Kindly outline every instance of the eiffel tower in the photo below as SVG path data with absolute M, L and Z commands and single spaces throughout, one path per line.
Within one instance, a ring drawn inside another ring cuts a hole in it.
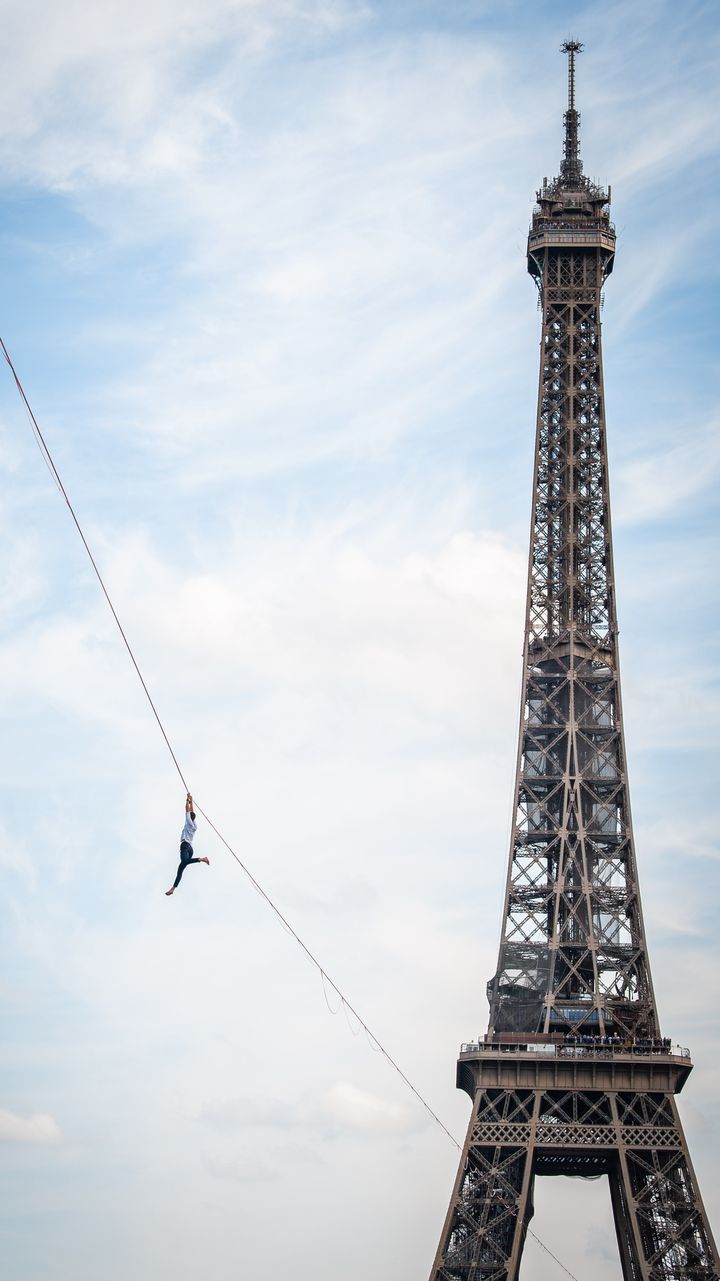
M 661 1035 L 650 973 L 633 843 L 620 691 L 601 347 L 602 288 L 613 267 L 616 237 L 609 215 L 610 194 L 583 175 L 575 94 L 575 62 L 583 45 L 570 39 L 561 48 L 568 56 L 569 102 L 564 117 L 564 152 L 559 176 L 540 188 L 528 238 L 527 267 L 539 291 L 542 332 L 524 653 L 524 701 L 519 734 L 514 817 L 497 972 L 488 984 L 489 1030 L 481 1042 L 461 1046 L 456 1082 L 473 1100 L 469 1129 L 430 1281 L 517 1281 L 532 1208 L 535 1175 L 608 1176 L 623 1280 L 633 1281 L 719 1281 L 719 1261 L 674 1100 L 692 1069 L 689 1053 Z

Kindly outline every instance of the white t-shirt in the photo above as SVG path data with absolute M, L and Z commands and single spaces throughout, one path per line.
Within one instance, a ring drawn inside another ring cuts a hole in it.
M 193 838 L 197 828 L 197 824 L 192 818 L 190 812 L 186 813 L 186 818 L 181 837 L 181 841 L 185 841 L 192 846 L 193 842 Z

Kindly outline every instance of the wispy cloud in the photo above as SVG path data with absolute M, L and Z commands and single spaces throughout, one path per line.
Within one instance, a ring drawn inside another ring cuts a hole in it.
M 634 445 L 636 456 L 626 460 L 615 471 L 614 488 L 619 522 L 628 525 L 650 523 L 676 516 L 700 495 L 715 488 L 720 470 L 720 418 L 714 417 L 710 421 L 699 426 L 693 423 L 675 422 L 671 434 L 667 428 L 662 432 L 636 434 Z

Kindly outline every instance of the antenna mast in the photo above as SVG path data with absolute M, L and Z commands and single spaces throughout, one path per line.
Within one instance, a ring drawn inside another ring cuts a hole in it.
M 580 117 L 575 107 L 575 57 L 584 47 L 580 41 L 570 38 L 562 44 L 561 51 L 568 54 L 568 108 L 564 116 L 565 135 L 564 144 L 564 155 L 560 173 L 562 184 L 568 187 L 580 187 L 585 184 L 579 152 L 579 125 Z

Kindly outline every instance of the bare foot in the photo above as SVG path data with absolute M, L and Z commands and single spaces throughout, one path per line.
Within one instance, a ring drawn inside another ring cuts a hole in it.
M 166 891 L 166 896 L 171 896 L 174 892 L 174 887 Z
M 210 862 L 208 857 L 203 857 L 201 861 L 202 861 L 209 866 L 209 864 Z

